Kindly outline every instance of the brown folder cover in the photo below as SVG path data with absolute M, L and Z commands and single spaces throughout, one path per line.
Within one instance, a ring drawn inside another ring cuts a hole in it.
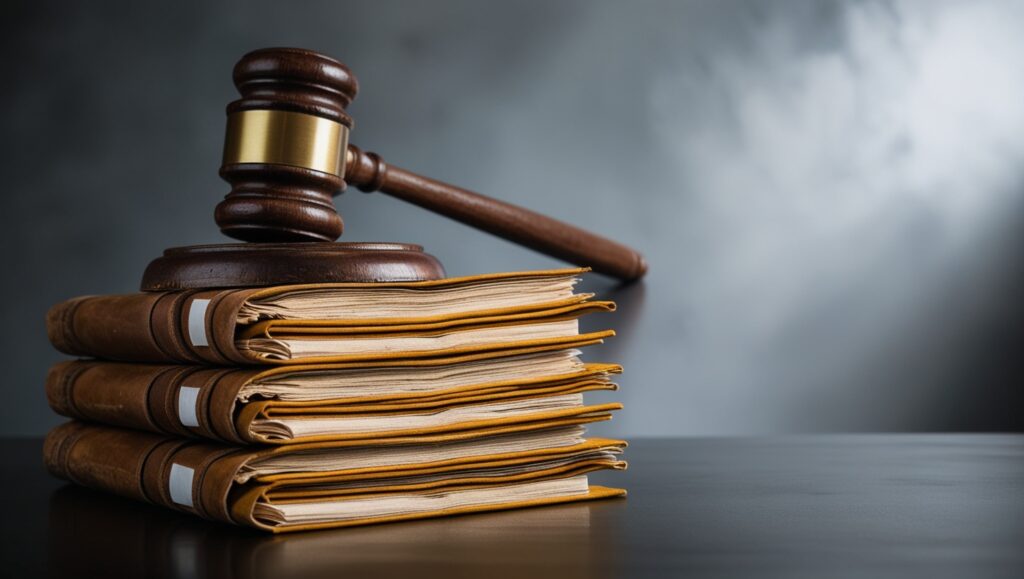
M 207 518 L 276 532 L 355 525 L 539 505 L 624 495 L 623 490 L 594 487 L 585 495 L 416 514 L 282 527 L 268 525 L 254 518 L 253 509 L 258 500 L 270 500 L 277 494 L 288 500 L 324 496 L 325 490 L 309 486 L 365 479 L 443 473 L 453 475 L 446 482 L 428 485 L 374 488 L 374 492 L 455 489 L 478 484 L 469 479 L 460 479 L 458 473 L 482 467 L 497 468 L 564 456 L 608 446 L 625 447 L 625 442 L 593 439 L 575 446 L 478 457 L 468 464 L 465 459 L 410 465 L 401 469 L 357 469 L 283 476 L 253 477 L 242 483 L 236 477 L 242 467 L 254 459 L 264 456 L 327 447 L 323 443 L 259 449 L 233 447 L 70 421 L 51 431 L 44 443 L 44 462 L 52 474 L 78 484 L 188 512 Z M 604 461 L 583 462 L 561 470 L 539 471 L 530 475 L 534 479 L 572 476 L 603 468 L 625 468 L 625 463 Z M 514 482 L 518 479 L 514 476 L 507 479 L 493 478 L 494 482 Z
M 210 438 L 231 443 L 296 444 L 310 439 L 281 440 L 254 433 L 250 427 L 254 420 L 283 415 L 342 416 L 353 413 L 410 412 L 460 404 L 608 389 L 612 385 L 595 379 L 599 373 L 620 371 L 618 365 L 590 364 L 578 373 L 534 380 L 497 382 L 470 389 L 460 389 L 445 396 L 421 396 L 395 400 L 372 398 L 308 402 L 286 402 L 267 400 L 238 401 L 238 391 L 253 380 L 288 372 L 317 372 L 356 366 L 351 364 L 318 365 L 262 370 L 254 368 L 219 368 L 84 361 L 69 361 L 56 364 L 47 375 L 46 388 L 48 402 L 57 413 L 71 418 L 181 436 Z M 557 420 L 573 423 L 585 423 L 609 419 L 609 411 L 621 409 L 620 404 L 606 404 L 504 420 L 455 424 L 442 428 L 317 438 L 321 440 L 356 441 L 367 438 L 418 437 L 464 431 L 472 428 L 527 428 Z M 191 397 L 182 397 L 183 388 L 191 389 Z M 452 359 L 431 361 L 437 363 L 453 363 Z
M 269 362 L 236 347 L 236 338 L 273 337 L 283 334 L 327 337 L 331 335 L 416 334 L 497 325 L 511 325 L 574 318 L 593 311 L 611 311 L 615 306 L 610 302 L 586 302 L 587 296 L 578 295 L 564 301 L 517 308 L 502 308 L 449 316 L 391 318 L 370 323 L 347 320 L 266 320 L 253 325 L 239 326 L 236 321 L 240 309 L 249 298 L 263 298 L 287 292 L 322 288 L 367 287 L 368 284 L 311 284 L 307 285 L 225 290 L 209 290 L 78 297 L 56 305 L 46 314 L 49 339 L 57 349 L 67 354 L 133 362 L 204 363 L 220 365 L 310 363 L 433 357 L 437 352 L 386 353 L 352 356 L 334 356 Z M 420 289 L 518 277 L 563 276 L 586 270 L 555 270 L 509 274 L 495 274 L 422 282 L 370 284 L 376 286 Z M 445 353 L 452 355 L 519 347 L 558 345 L 571 348 L 577 340 L 573 337 L 525 341 L 466 348 Z M 611 331 L 584 335 L 591 342 L 614 335 Z

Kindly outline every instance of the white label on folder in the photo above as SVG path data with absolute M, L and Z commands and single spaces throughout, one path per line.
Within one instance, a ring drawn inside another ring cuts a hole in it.
M 208 346 L 205 320 L 208 307 L 211 300 L 207 299 L 195 299 L 191 302 L 188 317 L 188 324 L 189 338 L 193 346 Z
M 194 469 L 175 463 L 171 467 L 169 479 L 169 489 L 172 502 L 193 508 L 193 490 Z
M 178 414 L 180 422 L 185 426 L 192 427 L 199 427 L 197 412 L 197 405 L 200 388 L 184 386 L 180 388 L 178 396 Z

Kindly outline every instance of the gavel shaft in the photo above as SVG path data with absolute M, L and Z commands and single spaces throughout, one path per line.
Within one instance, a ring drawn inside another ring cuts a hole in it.
M 628 281 L 638 280 L 646 273 L 647 265 L 642 255 L 628 247 L 598 235 L 521 207 L 478 194 L 468 190 L 422 176 L 397 167 L 389 166 L 376 153 L 364 152 L 350 144 L 346 161 L 345 181 L 365 192 L 379 191 L 548 255 L 580 266 L 591 267 L 593 271 Z

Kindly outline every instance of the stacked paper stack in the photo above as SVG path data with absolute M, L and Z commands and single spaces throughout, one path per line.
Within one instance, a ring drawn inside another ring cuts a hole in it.
M 428 282 L 369 284 L 327 284 L 75 298 L 52 308 L 48 316 L 48 332 L 55 347 L 69 354 L 94 358 L 60 363 L 49 372 L 47 398 L 56 412 L 75 419 L 49 433 L 44 452 L 49 470 L 69 480 L 219 520 L 277 532 L 343 526 L 540 505 L 625 495 L 625 490 L 588 485 L 587 472 L 622 468 L 623 441 L 584 437 L 584 424 L 609 419 L 619 403 L 586 405 L 584 392 L 616 389 L 611 377 L 622 370 L 615 364 L 582 363 L 579 349 L 613 335 L 611 331 L 580 334 L 577 321 L 581 315 L 614 309 L 614 305 L 573 291 L 582 269 L 485 275 Z

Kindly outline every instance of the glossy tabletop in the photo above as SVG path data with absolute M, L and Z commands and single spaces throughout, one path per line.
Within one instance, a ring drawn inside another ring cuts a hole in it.
M 1024 436 L 978 435 L 832 435 L 765 438 L 707 439 L 640 439 L 628 449 L 629 471 L 595 477 L 599 482 L 628 487 L 628 499 L 275 537 L 214 523 L 65 484 L 49 476 L 40 465 L 40 440 L 5 440 L 3 470 L 3 566 L 15 576 L 258 577 L 378 576 L 431 577 L 734 577 L 738 576 L 963 577 L 1024 577 Z

